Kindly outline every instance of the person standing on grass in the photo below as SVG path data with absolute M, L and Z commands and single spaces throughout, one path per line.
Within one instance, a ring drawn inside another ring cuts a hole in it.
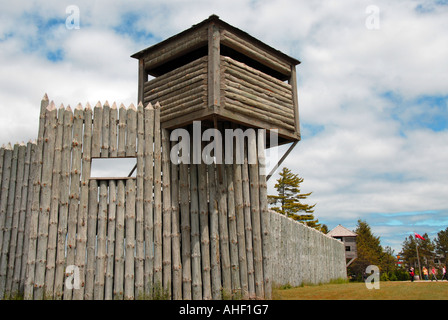
M 410 267 L 409 272 L 411 282 L 415 281 L 414 280 L 414 274 L 415 276 L 414 272 L 414 268 L 412 267 Z
M 424 280 L 428 280 L 428 269 L 424 266 L 422 270 L 423 274 Z
M 441 281 L 443 281 L 443 279 L 447 280 L 448 282 L 448 279 L 446 273 L 446 266 L 443 266 L 442 269 L 442 276 Z
M 433 281 L 433 277 L 436 281 L 438 281 L 436 276 L 437 272 L 437 271 L 434 266 L 433 266 L 431 270 L 431 281 Z

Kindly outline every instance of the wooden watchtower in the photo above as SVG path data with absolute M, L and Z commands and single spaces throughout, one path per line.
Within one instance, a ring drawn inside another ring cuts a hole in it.
M 296 67 L 300 62 L 221 20 L 214 14 L 207 19 L 176 35 L 132 55 L 139 60 L 138 100 L 144 104 L 160 102 L 161 108 L 161 128 L 172 129 L 187 126 L 196 120 L 217 122 L 228 121 L 247 127 L 266 129 L 268 133 L 272 129 L 278 129 L 279 144 L 300 141 L 300 132 L 297 93 Z

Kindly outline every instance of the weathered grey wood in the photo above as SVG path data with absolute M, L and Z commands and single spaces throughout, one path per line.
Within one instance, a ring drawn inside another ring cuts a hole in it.
M 211 278 L 210 255 L 209 211 L 208 207 L 207 184 L 207 167 L 202 161 L 198 166 L 198 186 L 199 190 L 198 194 L 199 200 L 199 209 L 200 229 L 201 251 L 202 275 L 202 283 L 203 285 L 202 296 L 204 300 L 212 300 L 211 285 Z
M 111 180 L 109 183 L 109 192 L 108 215 L 108 221 L 107 244 L 106 262 L 105 281 L 105 287 L 104 300 L 112 300 L 113 298 L 114 267 L 115 245 L 116 214 L 117 206 L 117 190 L 116 181 Z
M 225 167 L 226 174 L 227 196 L 228 223 L 229 235 L 230 257 L 231 274 L 232 286 L 232 297 L 241 297 L 241 286 L 239 265 L 238 246 L 237 230 L 236 219 L 235 198 L 234 185 L 233 168 L 232 164 L 226 164 Z
M 115 239 L 116 221 L 117 199 L 117 181 L 113 180 L 109 180 L 109 193 L 108 216 L 107 247 L 106 258 L 107 256 L 105 279 L 105 300 L 112 300 L 114 296 L 113 284 L 114 276 Z M 118 133 L 117 120 L 118 122 L 118 111 L 116 103 L 114 102 L 111 107 L 109 113 L 109 157 L 117 157 L 118 151 L 117 141 Z
M 124 299 L 127 300 L 131 300 L 135 298 L 134 282 L 135 276 L 135 269 L 134 271 L 135 263 L 134 259 L 135 241 L 135 199 L 135 180 L 126 180 L 126 201 L 125 208 L 126 206 L 125 225 L 125 276 Z M 136 156 L 136 142 L 137 120 L 137 111 L 134 105 L 132 103 L 127 110 L 126 130 L 126 156 Z
M 106 258 L 107 229 L 108 207 L 108 181 L 102 180 L 99 183 L 99 202 L 97 228 L 97 253 L 95 270 L 94 291 L 94 300 L 104 300 L 105 286 Z M 100 158 L 107 158 L 109 155 L 109 139 L 110 117 L 110 104 L 106 101 L 102 109 L 101 124 L 98 120 L 97 128 L 94 127 L 94 134 L 96 133 L 100 135 Z
M 192 284 L 192 300 L 202 300 L 202 285 L 201 262 L 201 247 L 200 236 L 201 236 L 199 224 L 199 206 L 198 183 L 198 164 L 190 164 L 190 195 L 191 209 L 190 213 L 191 223 L 191 262 Z
M 230 47 L 271 68 L 275 70 L 280 72 L 285 75 L 289 75 L 290 71 L 289 64 L 286 62 L 281 60 L 262 48 L 261 48 L 254 43 L 236 35 L 234 33 L 224 30 L 222 33 L 222 43 Z
M 132 103 L 127 110 L 126 135 L 126 156 L 128 156 L 132 157 L 136 156 L 136 142 L 137 120 L 137 112 L 136 108 Z
M 3 246 L 1 251 L 0 266 L 0 297 L 4 297 L 5 294 L 9 296 L 10 292 L 7 285 L 8 283 L 7 275 L 8 269 L 8 258 L 10 250 L 11 238 L 13 234 L 12 226 L 13 228 L 14 211 L 15 195 L 17 183 L 18 159 L 19 145 L 15 144 L 13 148 L 13 155 L 12 160 L 10 180 L 8 192 L 8 200 L 5 224 L 4 225 L 3 242 Z
M 192 300 L 192 281 L 191 258 L 191 226 L 190 219 L 191 215 L 190 210 L 189 178 L 188 171 L 188 164 L 182 163 L 179 166 L 179 175 L 180 191 L 181 224 L 182 244 L 182 272 L 183 294 L 184 300 Z
M 182 292 L 182 282 L 183 262 L 181 256 L 180 224 L 179 203 L 179 164 L 175 163 L 171 163 L 171 171 L 170 175 L 171 183 L 171 217 L 172 249 L 172 285 L 173 289 L 172 294 L 172 299 L 177 300 L 182 300 L 183 297 Z M 175 139 L 171 143 L 171 150 L 173 150 L 177 143 L 178 136 L 171 136 L 171 139 Z M 180 192 L 186 192 L 182 188 Z M 166 150 L 162 151 L 166 153 Z
M 101 135 L 101 158 L 105 158 L 109 157 L 110 133 L 110 115 L 111 109 L 109 104 L 107 100 L 103 106 L 102 117 L 102 121 L 101 128 L 102 126 Z
M 135 232 L 135 180 L 126 180 L 126 201 L 125 205 L 126 211 L 125 222 L 126 236 L 125 240 L 126 244 L 125 251 L 125 276 L 124 299 L 127 300 L 131 300 L 135 299 L 134 282 L 135 275 L 134 268 Z
M 45 115 L 46 109 L 49 104 L 48 96 L 45 94 L 41 102 L 38 133 L 35 162 L 35 173 L 33 177 L 33 191 L 31 211 L 31 216 L 29 232 L 29 241 L 27 263 L 26 277 L 24 297 L 27 301 L 33 299 L 35 272 L 36 254 L 38 231 L 38 218 L 39 210 L 40 188 L 42 173 L 42 161 L 43 141 L 45 126 Z
M 161 113 L 162 117 L 172 113 L 180 111 L 184 108 L 193 106 L 199 102 L 204 102 L 206 98 L 205 97 L 205 92 L 206 86 L 204 85 L 187 91 L 188 95 L 184 96 L 175 94 L 172 98 L 163 101 L 164 103 Z M 173 101 L 167 101 L 171 99 Z
M 60 198 L 60 203 L 58 223 L 58 234 L 56 258 L 56 264 L 54 288 L 54 299 L 61 299 L 63 294 L 63 287 L 65 263 L 66 242 L 68 213 L 69 197 L 70 177 L 71 151 L 73 122 L 74 121 L 72 109 L 68 106 L 64 113 L 64 126 L 62 151 L 61 160 L 61 165 Z
M 20 294 L 24 291 L 21 285 L 22 278 L 21 277 L 21 272 L 23 264 L 24 250 L 24 238 L 25 234 L 26 214 L 26 208 L 28 192 L 29 178 L 31 160 L 32 148 L 32 142 L 27 142 L 26 149 L 24 159 L 24 163 L 23 182 L 21 191 L 20 204 L 20 210 L 18 226 L 17 241 L 17 248 L 15 254 L 15 259 L 13 281 L 11 290 L 12 294 L 16 293 Z M 0 150 L 0 160 L 2 160 L 1 154 Z
M 256 159 L 256 163 L 252 164 L 249 163 L 250 190 L 252 226 L 253 230 L 254 263 L 255 277 L 255 290 L 257 298 L 264 299 L 263 267 L 262 254 L 261 221 L 259 195 L 259 178 L 256 139 L 248 139 L 248 159 Z
M 222 300 L 221 270 L 220 248 L 219 243 L 219 225 L 218 210 L 217 191 L 215 169 L 215 164 L 211 163 L 213 164 L 208 165 L 209 206 L 210 220 L 210 248 L 211 276 L 211 292 L 213 300 Z
M 163 76 L 157 79 L 158 85 L 152 89 L 148 88 L 148 89 L 145 93 L 144 98 L 146 99 L 163 101 L 170 98 L 174 93 L 181 93 L 185 94 L 188 89 L 196 88 L 202 84 L 206 78 L 207 74 L 207 67 L 204 62 L 199 69 L 188 69 L 184 71 L 179 71 L 178 77 L 172 78 L 166 78 Z M 161 106 L 165 109 L 165 103 Z
M 97 225 L 98 203 L 98 185 L 96 180 L 90 180 L 89 185 L 89 205 L 88 209 L 87 232 L 87 261 L 86 268 L 85 291 L 84 296 L 85 300 L 93 300 L 94 296 L 95 267 L 96 231 Z
M 114 300 L 122 300 L 124 296 L 124 236 L 125 214 L 125 180 L 117 180 L 117 200 L 116 223 L 116 231 L 115 254 L 114 284 Z M 120 143 L 119 146 L 120 149 Z
M 266 100 L 240 89 L 236 86 L 228 85 L 225 91 L 227 96 L 231 98 L 239 101 L 249 106 L 255 107 L 259 110 L 264 111 L 270 113 L 278 119 L 284 121 L 289 124 L 294 125 L 295 122 L 293 117 L 294 115 L 292 110 L 287 110 L 277 103 L 269 102 L 271 101 Z
M 193 73 L 200 69 L 203 69 L 207 63 L 208 57 L 202 57 L 184 65 L 176 69 L 166 73 L 149 81 L 145 82 L 144 87 L 145 93 L 150 93 L 150 91 L 163 90 L 170 86 L 168 84 L 174 81 L 179 81 L 179 75 L 184 75 L 189 73 Z M 183 80 L 190 79 L 188 78 L 184 78 Z M 194 77 L 193 75 L 189 78 Z
M 144 85 L 148 78 L 148 75 L 146 71 L 145 72 L 144 60 L 145 59 L 141 58 L 138 63 L 139 63 L 138 72 L 139 75 L 138 80 L 138 101 L 142 103 L 143 99 Z
M 120 104 L 119 110 L 119 114 L 118 135 L 118 157 L 122 157 L 126 155 L 126 128 L 127 110 L 123 104 Z
M 245 143 L 244 150 L 245 150 L 244 157 L 244 163 L 242 167 L 242 176 L 243 198 L 243 202 L 245 230 L 245 237 L 247 261 L 248 287 L 248 293 L 250 299 L 256 299 L 255 290 L 254 263 L 253 249 L 252 226 L 252 222 L 250 202 L 250 188 L 249 173 L 248 164 L 247 143 Z
M 237 96 L 228 93 L 224 99 L 225 103 L 225 108 L 231 111 L 235 112 L 264 121 L 264 122 L 273 124 L 291 131 L 294 131 L 294 126 L 284 121 L 285 119 L 277 115 L 273 115 L 266 111 L 258 109 L 255 110 L 251 107 L 241 102 Z
M 243 190 L 242 179 L 242 164 L 236 162 L 236 150 L 241 150 L 242 147 L 239 139 L 235 139 L 233 156 L 233 178 L 232 178 L 234 189 L 234 200 L 236 224 L 236 229 L 239 270 L 240 271 L 241 293 L 241 297 L 244 299 L 249 299 L 247 265 L 245 232 L 244 215 Z M 237 129 L 237 124 L 232 124 L 232 129 Z
M 54 283 L 56 262 L 57 237 L 60 188 L 61 173 L 62 163 L 61 163 L 63 139 L 64 121 L 65 107 L 61 104 L 58 110 L 56 137 L 54 149 L 53 176 L 51 196 L 51 207 L 49 219 L 49 229 L 47 249 L 47 264 L 45 278 L 45 296 L 49 298 L 54 296 Z
M 2 181 L 2 185 L 0 203 L 0 252 L 2 252 L 3 244 L 3 237 L 5 225 L 5 222 L 7 214 L 7 206 L 8 200 L 9 188 L 11 173 L 11 168 L 13 152 L 11 144 L 8 144 L 8 146 L 4 148 L 3 170 Z
M 265 299 L 272 299 L 271 264 L 271 250 L 270 229 L 271 231 L 270 216 L 268 202 L 266 175 L 266 167 L 265 144 L 266 137 L 264 131 L 260 130 L 259 129 L 257 139 L 257 147 L 259 170 L 259 178 L 260 194 L 259 192 L 260 202 L 261 228 L 262 236 L 262 246 L 263 268 L 264 285 L 265 293 Z
M 95 295 L 95 282 L 97 263 L 96 259 L 97 237 L 97 229 L 99 212 L 98 199 L 98 181 L 94 180 L 89 180 L 89 191 L 88 200 L 89 204 L 88 208 L 87 225 L 87 255 L 86 274 L 84 294 L 84 300 L 93 300 Z M 99 101 L 93 109 L 93 117 L 92 132 L 90 158 L 101 156 L 103 113 L 103 107 Z
M 162 248 L 163 244 L 162 243 L 162 172 L 161 139 L 160 116 L 160 105 L 155 103 L 154 110 L 155 108 L 154 121 L 154 285 L 160 289 L 163 285 L 162 258 L 163 251 Z
M 75 261 L 75 265 L 79 268 L 79 276 L 80 288 L 73 291 L 73 300 L 83 300 L 84 298 L 86 278 L 86 270 L 87 260 L 86 262 L 87 246 L 88 218 L 89 200 L 89 181 L 91 170 L 92 121 L 92 110 L 89 104 L 87 102 L 84 112 L 83 148 L 82 153 L 82 161 L 81 182 L 80 199 L 77 232 L 78 236 L 77 237 Z
M 172 283 L 171 270 L 172 266 L 171 259 L 171 204 L 170 181 L 170 149 L 169 132 L 165 129 L 161 129 L 162 153 L 162 170 L 163 174 L 162 178 L 163 194 L 163 288 L 171 297 L 171 281 Z
M 25 162 L 26 150 L 26 146 L 23 142 L 18 145 L 17 174 L 15 190 L 14 195 L 13 213 L 13 217 L 11 229 L 11 233 L 10 244 L 8 254 L 8 264 L 6 278 L 6 287 L 5 291 L 9 294 L 17 294 L 17 291 L 12 291 L 12 286 L 14 278 L 14 269 L 17 262 L 16 257 L 17 244 L 21 205 L 23 180 L 24 178 Z
M 284 82 L 265 73 L 261 71 L 251 67 L 243 63 L 229 57 L 222 57 L 223 61 L 227 62 L 226 66 L 227 68 L 226 72 L 228 72 L 238 78 L 246 79 L 251 83 L 250 79 L 255 79 L 259 82 L 254 84 L 261 86 L 265 86 L 265 88 L 270 88 L 272 91 L 273 89 L 278 93 L 284 93 L 286 97 L 290 97 L 291 92 L 291 88 L 290 84 Z
M 74 265 L 76 245 L 76 230 L 78 217 L 80 192 L 81 161 L 82 155 L 83 122 L 84 116 L 84 111 L 79 103 L 74 112 L 73 134 L 72 149 L 72 162 L 71 167 L 70 190 L 70 196 L 68 216 L 67 243 L 67 249 L 66 266 Z M 64 288 L 64 300 L 71 300 L 73 291 L 66 286 Z
M 144 123 L 144 110 L 142 102 L 139 102 L 137 109 L 137 162 L 136 185 L 136 241 L 135 264 L 135 294 L 136 298 L 141 298 L 144 294 L 144 215 L 144 149 L 145 145 L 144 136 L 144 132 L 145 128 Z
M 291 84 L 292 90 L 292 96 L 294 113 L 295 125 L 295 129 L 299 136 L 300 136 L 300 123 L 299 110 L 298 103 L 297 82 L 297 77 L 296 70 L 295 66 L 291 66 L 291 75 L 289 81 L 290 86 Z
M 220 33 L 218 25 L 210 24 L 208 31 L 208 93 L 208 107 L 214 110 L 220 105 L 220 74 L 221 70 L 220 65 Z
M 154 197 L 153 199 L 154 185 L 154 107 L 149 103 L 144 110 L 145 137 L 144 160 L 144 211 L 145 245 L 145 274 L 144 278 L 145 284 L 145 296 L 148 297 L 152 294 L 154 279 Z
M 112 157 L 117 157 L 118 155 L 118 140 L 117 142 L 118 134 L 118 109 L 116 103 L 114 102 L 111 107 L 110 110 L 110 114 L 109 119 L 110 117 L 109 128 L 110 135 L 109 142 L 109 156 Z
M 55 131 L 57 120 L 57 110 L 52 101 L 47 108 L 44 138 L 42 165 L 42 183 L 41 196 L 39 210 L 38 241 L 36 257 L 35 286 L 34 298 L 41 301 L 45 296 L 44 286 L 45 282 L 46 260 L 47 251 L 49 220 L 51 201 L 52 178 L 54 154 L 55 135 Z
M 196 111 L 201 110 L 204 108 L 204 102 L 205 98 L 199 98 L 195 100 L 190 103 L 194 103 L 191 106 L 189 103 L 188 109 L 187 109 L 189 113 L 192 112 Z M 185 108 L 187 108 L 187 106 L 183 105 L 184 109 L 183 111 L 179 111 L 167 114 L 161 117 L 162 122 L 166 122 L 172 120 L 173 120 L 183 115 L 185 115 Z
M 34 140 L 31 144 L 31 150 L 30 169 L 28 183 L 28 190 L 26 200 L 25 226 L 24 231 L 24 241 L 22 262 L 20 278 L 19 291 L 23 293 L 25 289 L 25 282 L 27 267 L 28 255 L 28 251 L 29 243 L 31 212 L 33 189 L 33 183 L 36 170 L 36 153 L 37 145 Z
M 114 280 L 114 300 L 122 300 L 124 297 L 124 242 L 125 214 L 125 180 L 117 180 L 117 205 L 116 211 L 115 248 L 114 257 L 115 255 Z M 126 131 L 127 111 L 124 105 L 120 104 L 119 110 L 118 137 L 118 149 L 117 154 L 120 158 L 126 155 Z
M 152 52 L 145 55 L 145 68 L 148 69 L 153 68 L 169 60 L 173 57 L 178 56 L 195 48 L 202 46 L 207 40 L 207 28 L 204 28 L 188 35 L 170 43 Z
M 216 166 L 217 182 L 217 196 L 218 206 L 219 228 L 220 251 L 221 255 L 221 271 L 223 291 L 223 297 L 226 298 L 231 297 L 232 293 L 231 268 L 230 256 L 229 241 L 228 220 L 227 195 L 225 166 L 219 164 Z
M 1 191 L 2 181 L 2 180 L 3 164 L 4 157 L 5 145 L 3 144 L 0 149 L 0 189 Z M 1 247 L 0 249 L 1 251 Z
M 6 227 L 7 214 L 9 189 L 11 178 L 11 173 L 13 158 L 13 152 L 12 147 L 9 143 L 5 149 L 4 154 L 3 175 L 2 180 L 2 188 L 0 214 L 0 258 L 3 254 L 3 248 L 7 245 L 3 243 L 4 241 L 4 236 L 7 232 Z M 7 275 L 2 276 L 3 288 L 0 288 L 0 299 L 3 299 L 5 294 L 4 289 L 6 279 L 4 279 Z
M 250 93 L 254 94 L 267 100 L 281 104 L 285 110 L 293 110 L 293 103 L 291 99 L 291 94 L 286 94 L 277 90 L 273 90 L 272 86 L 260 84 L 258 80 L 249 78 L 251 80 L 247 81 L 242 77 L 238 77 L 233 75 L 229 73 L 224 73 L 224 80 L 227 85 L 235 86 Z M 222 60 L 224 65 L 227 66 L 226 61 Z
M 103 119 L 102 121 L 103 113 L 103 107 L 99 101 L 94 107 L 93 122 L 92 142 L 91 157 L 100 157 L 101 155 L 102 133 L 102 129 Z

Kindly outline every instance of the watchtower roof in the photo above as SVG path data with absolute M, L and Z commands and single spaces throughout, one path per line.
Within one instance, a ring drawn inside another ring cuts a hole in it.
M 327 235 L 333 237 L 356 237 L 357 235 L 357 234 L 353 232 L 339 224 L 338 226 L 337 226 L 328 233 Z
M 162 41 L 149 47 L 139 51 L 131 56 L 133 58 L 139 59 L 144 56 L 156 51 L 162 47 L 175 42 L 179 39 L 195 33 L 199 30 L 204 28 L 206 29 L 210 24 L 214 24 L 218 25 L 222 28 L 238 35 L 270 52 L 275 55 L 280 57 L 286 61 L 293 65 L 297 65 L 301 63 L 300 61 L 272 47 L 256 38 L 252 36 L 246 32 L 231 25 L 222 20 L 216 15 L 213 15 L 199 23 L 194 25 L 190 28 L 185 30 Z

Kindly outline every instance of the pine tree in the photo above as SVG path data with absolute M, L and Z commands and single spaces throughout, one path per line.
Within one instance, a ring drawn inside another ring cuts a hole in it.
M 441 254 L 445 262 L 445 266 L 447 264 L 448 248 L 448 228 L 444 229 L 446 230 L 440 230 L 442 231 L 438 232 L 437 237 L 434 241 L 436 250 L 436 253 Z
M 313 193 L 300 193 L 300 185 L 304 179 L 293 173 L 288 168 L 284 167 L 280 173 L 279 172 L 280 177 L 274 187 L 275 187 L 279 195 L 275 196 L 273 195 L 267 196 L 272 206 L 271 209 L 282 214 L 286 215 L 294 220 L 299 221 L 313 228 L 320 230 L 320 224 L 313 214 L 315 205 L 310 205 L 302 203 L 301 200 L 305 199 Z

